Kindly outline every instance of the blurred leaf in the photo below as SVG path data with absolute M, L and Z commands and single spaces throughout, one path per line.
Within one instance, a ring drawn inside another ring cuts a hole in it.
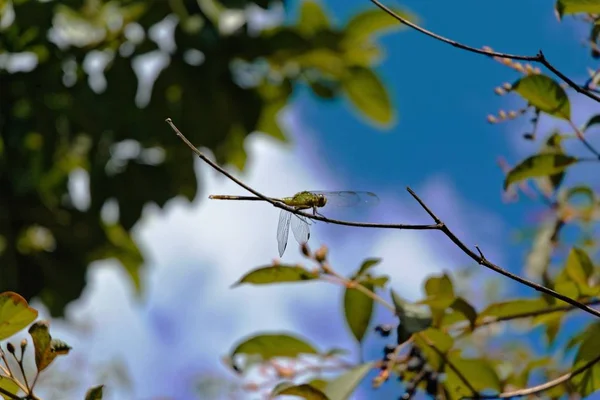
M 0 294 L 0 340 L 6 339 L 23 329 L 37 318 L 38 314 L 38 311 L 30 307 L 25 299 L 16 293 L 12 292 L 4 292 Z
M 429 305 L 433 308 L 436 308 L 444 310 L 452 304 L 455 298 L 455 296 L 452 282 L 447 274 L 442 274 L 444 275 L 429 277 L 425 283 L 425 292 L 428 298 L 420 303 Z
M 385 287 L 385 286 L 389 280 L 389 276 L 380 276 L 374 277 L 367 275 L 368 276 L 361 278 L 361 283 L 365 284 L 369 284 L 375 287 L 376 288 L 381 288 Z
M 565 346 L 565 350 L 569 351 L 584 342 L 600 337 L 600 323 L 596 322 L 589 325 L 583 330 L 578 332 L 571 337 L 568 341 Z
M 231 286 L 235 287 L 245 283 L 257 285 L 279 283 L 302 282 L 313 280 L 318 278 L 318 275 L 299 266 L 276 265 L 272 266 L 262 267 L 249 272 L 245 275 L 237 282 Z
M 594 268 L 593 264 L 586 252 L 579 248 L 575 247 L 571 249 L 571 250 L 568 256 L 565 268 L 566 272 L 572 280 L 579 284 L 587 286 L 590 277 L 593 272 Z
M 557 0 L 555 7 L 558 14 L 561 17 L 565 15 L 581 13 L 592 14 L 600 14 L 600 1 L 596 0 Z
M 320 2 L 312 0 L 303 0 L 300 11 L 300 15 L 298 25 L 298 31 L 311 37 L 321 30 L 328 29 L 330 28 L 329 18 L 327 16 Z
M 38 321 L 29 328 L 29 334 L 31 335 L 35 350 L 35 360 L 38 372 L 42 371 L 51 364 L 54 359 L 59 355 L 67 354 L 71 348 L 65 343 L 59 340 L 53 339 L 49 333 L 49 324 L 45 321 Z
M 449 354 L 448 360 L 472 386 L 477 391 L 490 390 L 501 391 L 501 385 L 500 380 L 493 367 L 486 360 L 480 359 L 467 359 L 463 358 L 458 354 Z M 444 372 L 446 373 L 447 377 L 444 384 L 450 394 L 452 399 L 457 399 L 467 396 L 473 396 L 472 392 L 463 382 L 453 368 L 446 364 Z
M 563 154 L 538 154 L 527 158 L 512 169 L 507 175 L 504 182 L 504 188 L 505 190 L 512 184 L 529 178 L 553 175 L 563 171 L 568 167 L 578 161 L 577 157 L 573 157 Z
M 282 382 L 275 387 L 271 393 L 271 398 L 273 398 L 284 395 L 291 396 L 295 396 L 300 397 L 307 400 L 328 400 L 328 397 L 319 389 L 309 384 L 303 384 L 297 385 L 293 383 L 289 382 Z
M 330 400 L 348 400 L 368 373 L 375 367 L 375 362 L 360 365 L 344 373 L 328 383 L 324 391 Z
M 85 400 L 101 400 L 103 396 L 103 391 L 104 385 L 98 385 L 100 386 L 93 387 L 89 389 L 86 393 Z
M 11 379 L 7 377 L 3 376 L 0 375 L 0 388 L 1 388 L 10 393 L 16 395 L 20 390 L 19 386 Z M 1 399 L 9 400 L 14 399 L 14 397 L 10 397 L 6 395 L 0 394 Z
M 340 348 L 333 348 L 322 354 L 326 357 L 331 357 L 339 355 L 347 354 L 350 352 L 346 349 Z
M 561 327 L 561 324 L 565 315 L 565 312 L 557 312 L 553 313 L 539 315 L 534 317 L 532 321 L 535 326 L 540 324 L 544 325 L 546 338 L 549 346 L 552 346 Z
M 366 273 L 373 267 L 380 263 L 381 262 L 381 258 L 369 258 L 364 260 L 359 269 L 356 275 L 357 277 L 361 277 L 362 276 Z
M 488 317 L 492 317 L 501 319 L 515 315 L 543 310 L 548 308 L 548 304 L 541 298 L 535 299 L 517 299 L 504 301 L 491 304 L 480 313 L 477 319 L 478 323 L 484 322 Z
M 528 75 L 520 79 L 512 85 L 512 91 L 515 91 L 536 108 L 550 115 L 564 119 L 569 120 L 571 116 L 570 105 L 569 99 L 564 89 L 552 79 L 544 75 L 532 74 L 534 75 Z
M 599 125 L 600 123 L 600 114 L 596 114 L 589 119 L 582 128 L 581 131 L 584 132 L 591 127 L 595 125 Z M 600 4 L 600 2 L 597 3 Z
M 436 372 L 443 363 L 443 358 L 430 346 L 436 346 L 434 347 L 445 356 L 451 349 L 454 343 L 453 338 L 447 333 L 441 330 L 433 328 L 428 328 L 415 336 L 415 342 L 419 347 L 423 353 L 427 361 Z
M 545 221 L 538 227 L 533 242 L 533 244 L 526 257 L 524 272 L 527 278 L 532 279 L 539 280 L 548 269 L 553 249 L 555 236 L 556 236 L 560 221 L 558 218 L 552 218 Z
M 457 297 L 452 304 L 451 308 L 461 313 L 469 321 L 472 331 L 475 327 L 475 323 L 477 319 L 477 312 L 475 308 L 471 304 L 461 297 Z
M 586 397 L 600 389 L 600 360 L 596 360 L 594 364 L 583 372 L 573 377 L 571 381 L 577 391 L 582 397 Z M 575 370 L 581 368 L 585 365 L 594 360 L 600 358 L 600 342 L 597 335 L 588 335 L 581 344 L 577 353 L 572 369 Z
M 329 382 L 325 380 L 321 379 L 312 379 L 312 380 L 308 382 L 308 384 L 318 389 L 323 392 L 324 392 L 325 389 Z
M 287 334 L 269 333 L 256 335 L 244 340 L 233 349 L 230 354 L 232 361 L 236 355 L 257 355 L 264 361 L 279 357 L 283 357 L 294 358 L 301 354 L 318 354 L 318 352 L 312 345 L 301 339 Z
M 385 12 L 383 12 L 379 9 L 371 9 L 355 15 L 348 22 L 345 29 L 344 46 L 351 47 L 360 46 L 371 39 L 377 34 L 398 30 L 407 28 L 403 24 Z M 418 23 L 417 18 L 409 12 L 395 8 L 391 9 L 398 15 L 412 22 Z
M 361 343 L 368 328 L 371 320 L 374 302 L 372 298 L 368 296 L 356 289 L 350 288 L 346 288 L 344 292 L 344 313 L 346 322 L 356 340 Z M 362 284 L 369 290 L 373 291 L 374 289 L 372 284 Z
M 391 294 L 392 300 L 396 309 L 396 313 L 398 316 L 401 324 L 406 333 L 411 334 L 419 332 L 424 330 L 431 326 L 432 322 L 431 314 L 427 309 L 415 304 L 412 304 L 404 300 L 392 289 Z
M 388 126 L 393 123 L 394 117 L 394 112 L 389 95 L 385 87 L 377 76 L 369 69 L 362 67 L 353 67 L 348 72 L 348 76 L 343 79 L 342 85 L 348 98 L 357 109 L 372 121 L 383 126 Z

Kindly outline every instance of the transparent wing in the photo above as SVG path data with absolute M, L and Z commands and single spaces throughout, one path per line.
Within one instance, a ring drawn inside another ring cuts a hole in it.
M 282 257 L 287 245 L 288 237 L 289 233 L 290 221 L 292 214 L 282 209 L 280 213 L 279 221 L 277 231 L 277 238 L 278 244 L 279 256 Z
M 309 239 L 310 235 L 309 226 L 308 221 L 303 217 L 297 215 L 293 215 L 291 223 L 291 228 L 295 238 L 299 244 L 307 243 Z
M 327 200 L 326 206 L 332 205 L 338 207 L 349 207 L 365 205 L 375 205 L 379 203 L 379 198 L 375 193 L 363 191 L 310 191 L 311 193 L 324 195 Z

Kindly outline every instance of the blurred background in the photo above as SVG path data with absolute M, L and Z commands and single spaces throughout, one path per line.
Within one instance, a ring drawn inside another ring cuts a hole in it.
M 322 348 L 345 347 L 358 351 L 340 312 L 341 288 L 324 283 L 230 288 L 246 272 L 277 259 L 276 229 L 279 211 L 267 204 L 210 201 L 208 194 L 247 194 L 194 156 L 163 121 L 168 117 L 200 148 L 246 183 L 270 196 L 288 196 L 302 190 L 365 190 L 377 193 L 381 201 L 376 207 L 328 212 L 329 217 L 373 222 L 430 223 L 429 218 L 404 190 L 409 185 L 468 245 L 479 244 L 489 259 L 519 274 L 528 251 L 527 228 L 538 222 L 544 205 L 525 196 L 509 203 L 503 192 L 499 157 L 512 164 L 538 149 L 541 143 L 521 139 L 531 126 L 526 118 L 499 125 L 488 124 L 486 116 L 526 105 L 516 96 L 497 97 L 494 88 L 519 77 L 514 71 L 490 59 L 458 50 L 401 26 L 367 0 L 282 1 L 278 0 L 62 1 L 0 0 L 0 289 L 20 292 L 52 323 L 51 331 L 74 348 L 68 356 L 58 359 L 39 381 L 40 396 L 51 399 L 81 399 L 89 385 L 105 383 L 106 400 L 257 398 L 235 389 L 238 380 L 220 360 L 245 336 L 266 331 L 296 332 Z M 503 2 L 410 0 L 388 3 L 402 15 L 454 40 L 516 54 L 535 54 L 539 49 L 574 81 L 585 81 L 590 52 L 579 45 L 588 31 L 573 18 L 558 22 L 551 3 L 508 1 Z M 380 271 L 390 276 L 392 288 L 411 300 L 420 297 L 425 276 L 443 271 L 466 271 L 461 283 L 475 303 L 521 289 L 471 266 L 469 259 L 435 231 L 377 231 L 315 223 L 311 228 L 310 248 L 328 245 L 331 263 L 341 272 L 350 273 L 367 257 L 381 257 Z M 584 123 L 596 106 L 584 96 L 571 96 L 576 124 Z M 304 262 L 296 242 L 291 238 L 282 262 Z M 380 358 L 381 343 L 375 337 L 366 341 L 365 358 Z M 397 391 L 392 383 L 376 395 L 390 399 Z M 392 322 L 390 313 L 377 309 L 376 322 Z M 540 129 L 560 127 L 559 121 L 542 119 Z M 367 382 L 355 398 L 373 398 Z M 535 348 L 535 334 L 521 339 Z M 593 176 L 583 172 L 572 179 L 590 180 Z

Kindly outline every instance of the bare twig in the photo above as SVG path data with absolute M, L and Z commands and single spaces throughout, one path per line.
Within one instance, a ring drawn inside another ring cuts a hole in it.
M 447 38 L 425 29 L 418 25 L 413 23 L 399 15 L 383 4 L 378 0 L 369 0 L 381 9 L 400 22 L 428 36 L 457 48 L 471 52 L 484 55 L 490 57 L 499 57 L 518 60 L 534 62 L 542 64 L 576 91 L 600 103 L 600 96 L 593 93 L 588 89 L 580 86 L 554 67 L 546 58 L 541 49 L 536 56 L 527 56 L 496 52 L 480 49 L 463 44 Z
M 305 217 L 311 219 L 339 225 L 352 226 L 366 228 L 377 228 L 407 230 L 440 230 L 460 249 L 468 256 L 479 264 L 524 285 L 563 301 L 591 314 L 600 318 L 600 311 L 592 308 L 580 302 L 544 286 L 528 280 L 510 272 L 494 264 L 486 259 L 475 253 L 464 244 L 428 207 L 416 194 L 413 190 L 408 187 L 407 190 L 413 197 L 431 217 L 435 223 L 434 225 L 385 224 L 367 223 L 362 223 L 330 219 L 325 217 L 301 212 L 294 208 L 275 201 L 250 187 L 232 175 L 207 157 L 190 142 L 179 130 L 169 117 L 166 121 L 174 131 L 199 158 L 240 186 L 260 198 L 270 203 L 274 206 Z
M 575 376 L 584 372 L 600 361 L 600 355 L 580 367 L 557 378 L 536 386 L 517 390 L 509 392 L 505 392 L 494 395 L 480 395 L 478 399 L 500 399 L 507 398 L 522 397 L 540 393 L 544 391 L 552 388 L 568 381 Z
M 594 154 L 597 158 L 598 159 L 600 159 L 600 152 L 593 147 L 585 138 L 583 133 L 569 118 L 568 122 L 571 127 L 575 132 L 576 136 L 589 151 Z

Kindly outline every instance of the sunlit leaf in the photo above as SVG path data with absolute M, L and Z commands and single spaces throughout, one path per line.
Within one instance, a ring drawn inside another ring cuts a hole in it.
M 30 307 L 25 299 L 16 293 L 12 292 L 4 292 L 0 294 L 0 340 L 3 340 L 13 335 L 24 328 L 35 320 L 38 315 L 38 311 Z
M 374 302 L 372 298 L 368 296 L 356 289 L 350 288 L 346 288 L 344 292 L 344 313 L 346 322 L 355 339 L 360 343 L 363 339 L 365 334 L 368 329 L 372 315 Z M 369 284 L 362 284 L 368 289 L 372 291 L 375 288 Z
M 345 400 L 350 399 L 350 397 L 365 377 L 374 367 L 375 363 L 371 362 L 360 365 L 344 373 L 335 379 L 328 383 L 324 391 L 330 400 Z
M 554 238 L 557 232 L 558 224 L 557 217 L 553 217 L 546 220 L 538 227 L 531 247 L 526 257 L 524 271 L 527 278 L 539 280 L 547 270 L 550 262 L 554 244 Z
M 101 400 L 103 396 L 103 391 L 104 385 L 98 385 L 100 386 L 93 387 L 89 389 L 86 393 L 85 400 Z
M 571 381 L 577 391 L 582 397 L 586 397 L 600 389 L 600 362 L 596 361 L 592 366 L 581 373 L 573 377 Z M 580 368 L 594 360 L 600 358 L 600 342 L 597 335 L 587 335 L 578 350 L 572 369 L 576 369 Z
M 570 250 L 567 260 L 565 270 L 571 279 L 579 284 L 587 285 L 590 277 L 594 269 L 593 263 L 585 251 L 579 248 L 575 247 Z
M 1 388 L 8 392 L 12 394 L 16 394 L 18 393 L 20 389 L 18 385 L 16 384 L 14 380 L 10 379 L 9 378 L 2 375 L 0 375 L 0 388 Z M 8 395 L 0 394 L 0 398 L 8 400 L 10 399 L 11 400 L 15 398 L 13 397 L 9 397 Z
M 582 128 L 581 131 L 584 132 L 591 127 L 595 125 L 599 125 L 600 123 L 600 114 L 596 114 L 589 119 Z
M 394 110 L 388 92 L 378 76 L 374 74 L 371 70 L 363 67 L 355 67 L 350 69 L 347 77 L 342 81 L 342 85 L 348 98 L 358 110 L 372 121 L 383 126 L 388 126 L 394 121 Z
M 426 300 L 421 302 L 422 304 L 426 304 L 434 308 L 445 309 L 453 303 L 455 296 L 452 282 L 447 274 L 444 274 L 440 276 L 434 276 L 427 279 L 424 286 L 425 292 L 427 296 Z
M 434 370 L 438 370 L 443 363 L 443 359 L 438 352 L 442 353 L 444 356 L 452 348 L 454 341 L 452 337 L 447 333 L 441 330 L 433 328 L 429 328 L 415 335 L 415 342 L 419 347 L 423 353 L 428 363 L 432 366 Z M 434 346 L 438 351 L 436 351 L 431 347 Z
M 328 397 L 318 388 L 312 385 L 308 384 L 301 384 L 297 385 L 293 383 L 289 382 L 282 382 L 275 387 L 271 393 L 271 398 L 275 398 L 279 396 L 285 395 L 290 396 L 296 396 L 308 400 L 328 400 Z
M 507 175 L 504 182 L 504 189 L 506 190 L 508 186 L 514 183 L 519 182 L 525 179 L 543 176 L 548 176 L 556 174 L 564 170 L 578 161 L 576 157 L 569 156 L 564 154 L 556 153 L 558 154 L 540 154 L 528 157 L 512 169 Z
M 356 275 L 361 276 L 368 272 L 369 270 L 381 262 L 381 258 L 369 258 L 364 260 L 359 269 Z
M 297 26 L 299 31 L 307 35 L 314 35 L 319 31 L 330 27 L 329 19 L 326 14 L 320 2 L 311 0 L 303 0 L 300 10 L 300 17 Z
M 35 350 L 35 360 L 38 371 L 40 372 L 50 365 L 57 356 L 67 354 L 71 348 L 71 347 L 62 341 L 55 339 L 53 339 L 49 333 L 49 325 L 47 321 L 38 321 L 29 328 L 29 334 L 31 335 Z
M 427 309 L 422 306 L 410 303 L 401 298 L 394 290 L 391 290 L 391 294 L 392 300 L 396 309 L 396 313 L 400 319 L 400 323 L 404 330 L 408 334 L 417 333 L 430 327 L 432 323 L 431 313 Z
M 600 14 L 600 0 L 557 0 L 555 7 L 558 14 L 561 17 L 565 15 L 582 13 L 591 14 Z
M 524 76 L 512 85 L 512 90 L 516 92 L 520 95 L 532 105 L 542 111 L 553 116 L 564 119 L 569 120 L 571 115 L 569 99 L 564 89 L 556 82 L 548 76 L 536 74 Z
M 318 278 L 318 275 L 300 266 L 275 265 L 263 267 L 251 271 L 245 275 L 237 282 L 232 286 L 235 287 L 244 284 L 251 284 L 258 285 L 279 283 L 302 282 L 313 280 Z
M 447 357 L 449 361 L 471 385 L 476 391 L 491 390 L 501 391 L 501 385 L 500 380 L 495 370 L 486 360 L 480 359 L 467 359 L 463 358 L 458 354 L 451 354 Z M 447 375 L 445 386 L 454 400 L 465 396 L 473 396 L 473 393 L 449 364 L 446 364 L 444 370 Z
M 279 357 L 283 357 L 294 358 L 301 354 L 318 354 L 318 352 L 313 346 L 302 339 L 288 334 L 270 333 L 260 334 L 248 338 L 239 343 L 231 352 L 229 358 L 233 360 L 236 355 L 257 355 L 264 361 Z
M 480 313 L 477 319 L 478 323 L 482 322 L 489 318 L 500 319 L 520 314 L 538 311 L 548 308 L 548 304 L 540 298 L 536 299 L 518 299 L 499 302 L 491 304 Z

